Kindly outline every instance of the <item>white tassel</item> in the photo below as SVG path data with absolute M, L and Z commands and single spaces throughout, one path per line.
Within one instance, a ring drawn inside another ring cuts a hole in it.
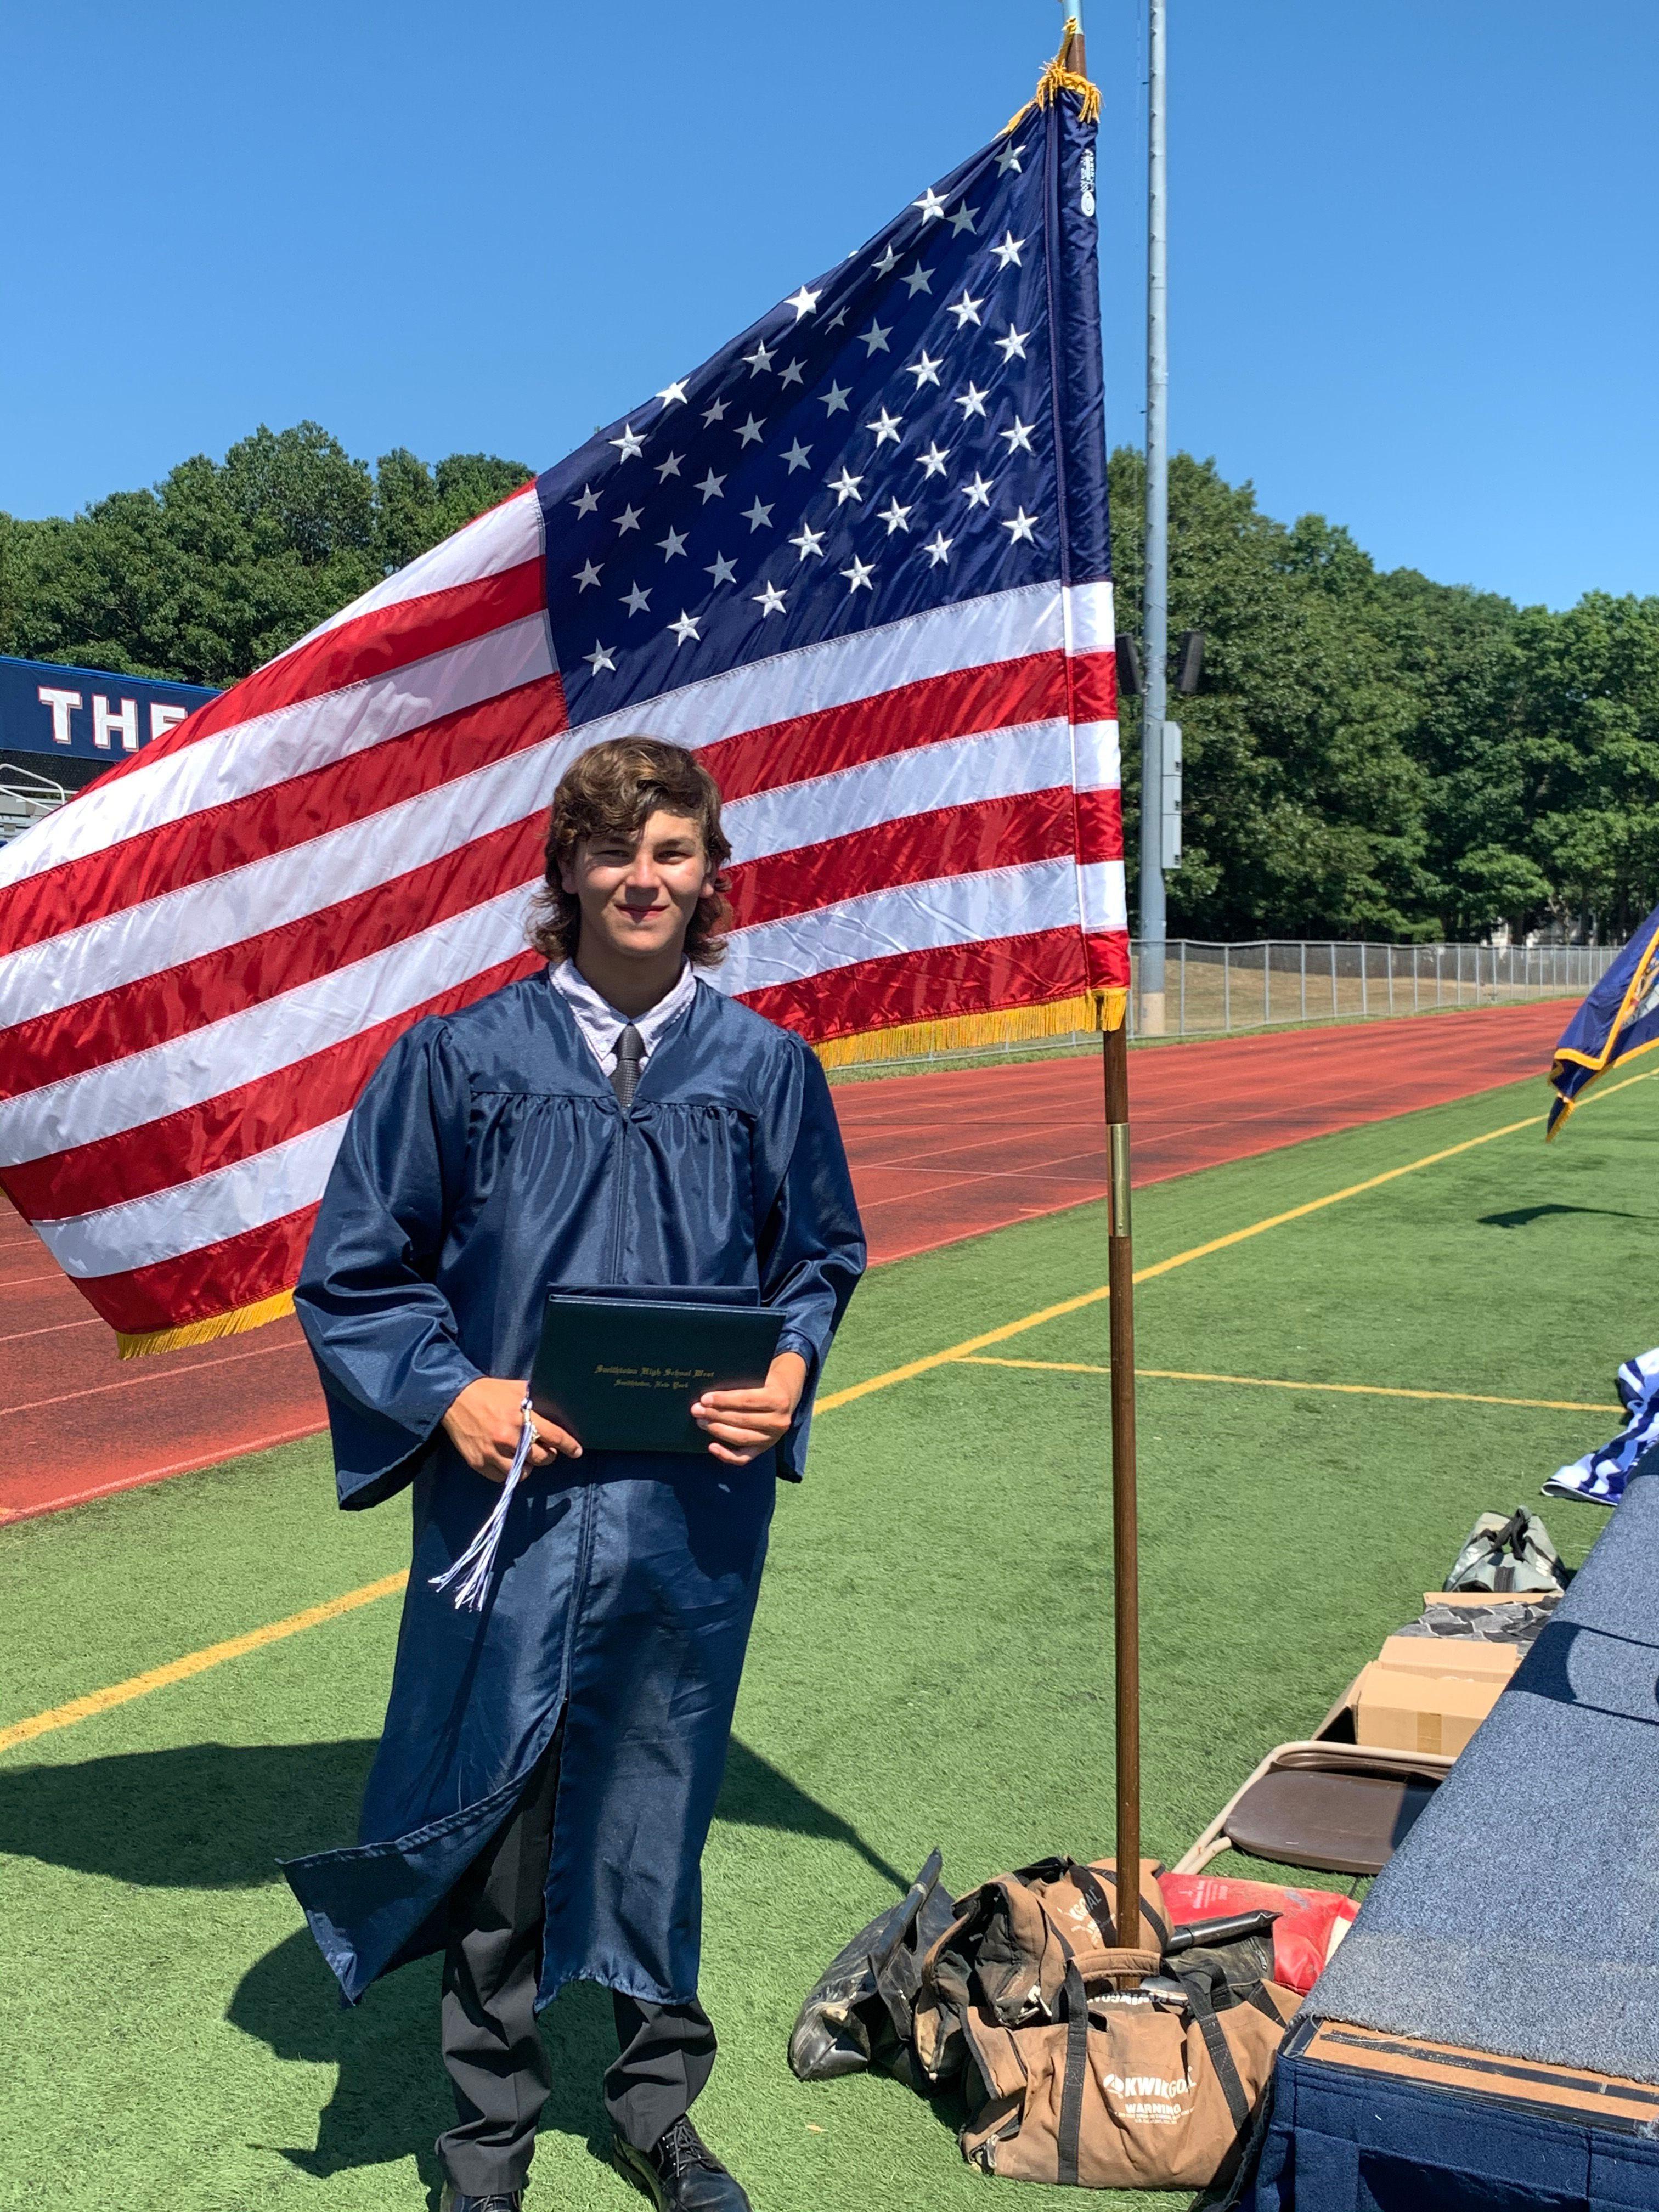
M 441 1577 L 431 1578 L 430 1587 L 443 1590 L 463 1576 L 453 1601 L 457 1610 L 481 1610 L 491 1581 L 499 1544 L 512 1499 L 527 1467 L 536 1436 L 528 1395 L 522 1402 L 523 1428 L 515 1456 L 493 1511 L 466 1550 Z

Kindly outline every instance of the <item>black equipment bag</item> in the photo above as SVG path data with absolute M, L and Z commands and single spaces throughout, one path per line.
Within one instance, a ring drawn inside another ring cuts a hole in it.
M 902 1899 L 870 1923 L 839 1953 L 805 1999 L 795 2021 L 787 2051 L 791 2070 L 802 2081 L 825 2080 L 867 2069 L 887 2073 L 919 2089 L 927 2087 L 914 2061 L 912 2036 L 922 1958 L 956 1917 L 956 1902 L 941 1883 L 942 1856 L 936 1847 Z

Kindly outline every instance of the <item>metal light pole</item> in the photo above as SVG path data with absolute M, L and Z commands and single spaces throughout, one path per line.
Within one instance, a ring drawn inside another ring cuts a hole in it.
M 1165 887 L 1163 869 L 1164 739 L 1168 631 L 1168 434 L 1166 0 L 1148 0 L 1148 151 L 1147 331 L 1145 563 L 1139 935 L 1140 939 L 1139 1025 L 1142 1035 L 1161 1036 L 1164 1030 Z

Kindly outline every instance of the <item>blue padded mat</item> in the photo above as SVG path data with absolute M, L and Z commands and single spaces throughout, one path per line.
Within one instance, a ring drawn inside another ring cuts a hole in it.
M 1544 2111 L 1500 2097 L 1403 2078 L 1407 2070 L 1358 2072 L 1302 2049 L 1319 2021 L 1659 2085 L 1659 1451 L 1642 1462 L 1581 1572 L 1488 1718 L 1377 1881 L 1353 1928 L 1315 1988 L 1275 2072 L 1273 2112 L 1254 2186 L 1254 2212 L 1659 2212 L 1659 2120 L 1630 2117 L 1623 2127 L 1599 2124 L 1593 2109 Z
M 1250 2201 L 1251 2212 L 1651 2212 L 1659 2203 L 1659 2143 L 1565 2115 L 1548 2117 L 1374 2074 L 1350 2073 L 1297 2056 L 1294 2045 L 1276 2065 L 1273 2115 Z
M 1580 1573 L 1504 1694 L 1383 1873 L 1304 2008 L 1311 2015 L 1659 2083 L 1659 1451 L 1645 1457 Z

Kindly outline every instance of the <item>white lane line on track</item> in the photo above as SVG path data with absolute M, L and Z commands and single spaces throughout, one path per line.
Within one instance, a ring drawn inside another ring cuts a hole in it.
M 302 1340 L 296 1343 L 270 1344 L 213 1359 L 198 1359 L 187 1367 L 168 1366 L 156 1372 L 138 1372 L 101 1385 L 95 1385 L 38 1401 L 0 1407 L 0 1415 L 8 1417 L 65 1404 L 146 1383 L 163 1382 L 190 1373 L 217 1370 L 247 1360 L 287 1352 L 309 1352 Z
M 0 1346 L 19 1342 L 29 1338 L 73 1329 L 102 1326 L 96 1316 L 89 1315 L 84 1318 L 0 1335 Z

